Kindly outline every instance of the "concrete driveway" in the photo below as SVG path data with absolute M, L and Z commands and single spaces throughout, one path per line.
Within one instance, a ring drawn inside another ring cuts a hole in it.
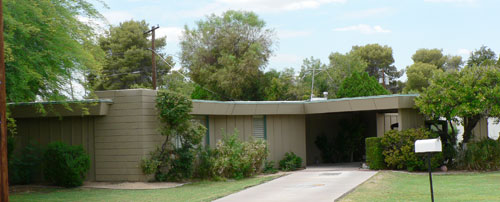
M 342 164 L 340 165 L 333 165 L 313 167 L 309 167 L 304 170 L 295 172 L 286 176 L 274 180 L 227 196 L 215 201 L 218 202 L 263 202 L 268 201 L 291 202 L 299 202 L 310 201 L 319 202 L 326 201 L 331 202 L 347 193 L 377 173 L 376 171 L 371 171 L 361 170 L 351 164 Z

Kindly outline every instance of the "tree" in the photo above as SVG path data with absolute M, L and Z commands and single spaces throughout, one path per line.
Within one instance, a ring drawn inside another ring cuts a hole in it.
M 329 96 L 334 96 L 335 93 L 334 86 L 331 79 L 328 74 L 324 72 L 326 69 L 326 65 L 321 62 L 320 59 L 316 59 L 313 57 L 303 59 L 303 63 L 301 67 L 301 70 L 298 76 L 298 81 L 297 94 L 299 99 L 304 100 L 310 99 L 311 93 L 317 96 L 321 96 L 323 92 L 329 92 Z M 313 73 L 314 75 L 314 81 L 313 92 L 311 92 L 311 89 L 313 81 Z
M 151 42 L 148 38 L 151 34 L 143 34 L 149 30 L 149 25 L 144 21 L 137 21 L 131 20 L 120 23 L 118 26 L 110 26 L 105 35 L 99 38 L 99 44 L 106 54 L 106 57 L 102 73 L 103 77 L 97 83 L 99 89 L 126 89 L 142 87 L 149 88 L 152 86 L 152 63 Z M 155 52 L 159 53 L 161 57 L 157 57 L 157 67 L 158 78 L 167 73 L 174 64 L 171 57 L 166 57 L 160 52 L 166 45 L 166 37 L 155 38 Z M 158 87 L 165 83 L 160 81 Z M 166 58 L 166 64 L 161 58 Z
M 100 68 L 100 60 L 104 54 L 95 43 L 95 28 L 91 22 L 99 21 L 103 19 L 102 15 L 87 0 L 67 0 L 63 1 L 43 0 L 4 0 L 4 24 L 6 78 L 7 102 L 20 102 L 42 100 L 56 100 L 65 99 L 72 95 L 73 85 L 79 83 L 86 87 L 87 81 L 78 79 L 81 75 L 96 71 Z M 85 23 L 83 18 L 88 19 Z
M 429 86 L 429 81 L 436 73 L 437 72 L 442 72 L 442 70 L 437 68 L 435 65 L 426 63 L 425 63 L 418 62 L 406 68 L 407 80 L 406 85 L 403 91 L 404 93 L 415 92 L 422 92 L 425 88 Z
M 293 68 L 287 68 L 280 72 L 279 72 L 274 69 L 270 71 L 265 73 L 264 77 L 266 82 L 261 84 L 264 89 L 265 96 L 265 100 L 296 100 L 297 98 L 295 88 L 295 73 Z
M 368 64 L 367 71 L 369 75 L 374 77 L 378 80 L 381 79 L 385 79 L 384 84 L 388 81 L 390 85 L 389 88 L 395 87 L 395 79 L 399 78 L 402 74 L 402 72 L 398 71 L 394 65 L 393 66 L 394 60 L 392 53 L 392 48 L 386 45 L 382 46 L 378 44 L 370 44 L 363 46 L 353 46 L 351 52 L 351 53 L 359 56 Z
M 338 91 L 337 96 L 338 98 L 351 97 L 371 96 L 378 95 L 385 95 L 390 93 L 380 84 L 377 81 L 374 77 L 369 76 L 367 72 L 353 72 L 351 76 L 347 77 L 342 83 Z
M 362 72 L 366 70 L 368 65 L 360 56 L 349 53 L 343 54 L 337 52 L 329 54 L 329 60 L 330 62 L 328 66 L 327 72 L 333 81 L 333 87 L 336 92 L 340 86 L 343 80 L 348 77 L 354 72 Z
M 442 54 L 442 50 L 436 49 L 419 49 L 413 54 L 412 59 L 415 63 L 423 63 L 435 65 L 437 68 L 442 69 L 448 59 Z
M 438 120 L 442 117 L 446 119 L 450 124 L 452 120 L 460 123 L 464 126 L 463 143 L 467 143 L 472 137 L 472 132 L 480 119 L 491 117 L 500 117 L 500 71 L 497 67 L 487 66 L 467 66 L 460 71 L 450 71 L 436 74 L 431 80 L 429 87 L 424 90 L 415 100 L 416 105 L 422 113 L 432 120 Z
M 187 71 L 183 69 L 178 69 L 180 70 L 173 70 L 168 73 L 169 74 L 164 74 L 161 78 L 162 82 L 163 80 L 164 85 L 160 86 L 160 87 L 170 91 L 175 92 L 187 97 L 191 97 L 191 96 L 197 85 L 191 81 L 187 77 L 188 73 Z
M 482 66 L 495 65 L 495 63 L 497 59 L 496 53 L 486 46 L 481 46 L 478 51 L 477 49 L 473 52 L 471 54 L 467 62 L 467 66 L 471 67 L 474 66 Z
M 446 59 L 446 62 L 444 66 L 443 65 L 443 70 L 447 71 L 452 70 L 457 70 L 457 71 L 461 69 L 464 63 L 461 56 L 454 56 L 448 55 Z
M 196 28 L 191 29 L 186 26 L 184 31 L 184 35 L 181 42 L 181 64 L 190 71 L 190 76 L 193 81 L 219 94 L 222 99 L 229 100 L 261 100 L 263 96 L 258 84 L 265 68 L 272 53 L 273 43 L 274 31 L 265 27 L 265 22 L 252 12 L 234 11 L 230 10 L 225 12 L 220 16 L 212 14 L 205 20 L 197 21 Z

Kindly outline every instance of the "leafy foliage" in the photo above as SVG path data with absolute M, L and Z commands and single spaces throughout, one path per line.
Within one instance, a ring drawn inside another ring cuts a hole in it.
M 273 174 L 278 172 L 278 171 L 274 166 L 274 161 L 266 161 L 264 165 L 263 172 L 264 173 L 269 174 Z
M 425 88 L 429 86 L 430 79 L 438 72 L 442 72 L 442 70 L 437 68 L 435 65 L 426 63 L 416 62 L 416 63 L 406 68 L 407 80 L 406 85 L 403 91 L 404 92 L 406 93 L 411 92 L 422 92 Z
M 381 95 L 390 94 L 381 84 L 379 84 L 375 78 L 370 76 L 365 72 L 360 73 L 358 72 L 353 72 L 350 77 L 346 78 L 342 83 L 339 90 L 338 89 L 337 97 L 341 98 L 348 97 L 357 97 L 366 96 Z
M 375 77 L 378 81 L 378 79 L 385 78 L 386 82 L 388 81 L 391 86 L 395 88 L 395 80 L 401 76 L 403 72 L 399 72 L 393 64 L 394 60 L 392 53 L 392 48 L 386 45 L 382 46 L 378 44 L 368 44 L 364 46 L 353 46 L 351 52 L 351 53 L 360 57 L 369 65 L 366 70 L 370 76 Z
M 366 161 L 370 169 L 377 170 L 383 169 L 387 167 L 386 166 L 384 160 L 383 149 L 381 141 L 382 141 L 382 138 L 376 137 L 370 137 L 365 139 L 366 153 Z
M 288 68 L 280 72 L 273 69 L 265 73 L 263 82 L 261 83 L 265 96 L 265 100 L 269 101 L 278 100 L 297 100 L 297 95 L 295 81 L 296 83 L 295 73 L 292 68 Z
M 256 13 L 230 10 L 225 12 L 220 16 L 212 14 L 205 20 L 197 21 L 196 28 L 191 29 L 186 26 L 184 31 L 185 33 L 181 42 L 181 57 L 182 65 L 189 70 L 191 79 L 197 83 L 213 91 L 224 100 L 236 99 L 237 100 L 262 100 L 262 94 L 259 87 L 260 78 L 263 74 L 262 70 L 266 65 L 272 53 L 274 31 L 270 29 L 265 28 L 265 22 L 258 18 Z
M 481 118 L 492 117 L 500 117 L 500 72 L 497 67 L 487 66 L 468 66 L 458 72 L 452 71 L 438 74 L 432 78 L 429 87 L 424 90 L 415 100 L 416 105 L 422 113 L 432 120 L 438 120 L 443 116 L 446 120 L 458 122 L 464 126 L 463 142 L 468 143 L 472 136 L 472 131 Z
M 54 184 L 59 186 L 70 187 L 76 187 L 82 185 L 88 171 L 90 167 L 90 157 L 85 151 L 82 146 L 71 146 L 61 142 L 54 142 L 47 145 L 47 149 L 43 156 L 44 173 L 45 179 Z
M 8 162 L 9 172 L 9 184 L 13 185 L 20 184 L 30 184 L 32 181 L 35 175 L 39 170 L 41 163 L 41 149 L 37 145 L 29 144 L 21 151 L 21 155 L 19 157 L 11 154 L 12 151 L 10 151 Z M 13 146 L 12 144 L 8 146 Z
M 232 135 L 224 134 L 222 139 L 218 141 L 215 149 L 211 150 L 205 150 L 200 157 L 200 168 L 201 177 L 218 179 L 225 178 L 229 178 L 240 179 L 245 177 L 249 177 L 261 171 L 264 162 L 268 154 L 267 146 L 265 140 L 259 140 L 241 141 L 238 135 L 237 129 Z
M 495 65 L 497 58 L 496 53 L 492 50 L 489 48 L 485 46 L 481 46 L 479 49 L 472 52 L 468 60 L 467 61 L 467 65 L 468 67 L 477 66 L 491 66 Z
M 384 152 L 383 150 L 384 159 L 388 167 L 392 169 L 405 169 L 409 171 L 426 170 L 427 168 L 426 164 L 421 155 L 417 155 L 414 151 L 414 143 L 416 140 L 423 139 L 436 138 L 438 134 L 433 134 L 425 129 L 421 128 L 419 129 L 409 129 L 401 131 L 396 130 L 392 130 L 385 133 L 381 141 Z M 431 160 L 431 167 L 435 168 L 441 165 L 443 160 L 442 154 L 440 153 L 433 156 Z
M 95 72 L 99 70 L 103 53 L 95 43 L 95 29 L 92 22 L 102 20 L 102 16 L 87 0 L 67 0 L 63 1 L 43 0 L 4 0 L 4 16 L 6 79 L 7 102 L 34 101 L 38 99 L 47 100 L 54 100 L 63 99 L 72 94 L 72 82 L 77 82 L 87 87 L 86 81 L 78 80 L 76 75 L 86 74 L 90 72 Z M 89 22 L 83 22 L 80 18 L 87 18 Z
M 191 177 L 194 171 L 195 148 L 199 146 L 205 133 L 206 129 L 203 125 L 192 119 L 190 113 L 192 109 L 192 101 L 185 96 L 169 91 L 160 90 L 156 99 L 156 107 L 160 124 L 160 133 L 166 137 L 161 147 L 152 152 L 149 158 L 142 159 L 141 165 L 142 169 L 145 174 L 154 174 L 157 181 L 162 181 L 170 180 L 179 181 Z M 175 142 L 179 142 L 176 146 Z
M 142 87 L 143 88 L 150 88 L 152 85 L 151 75 L 152 77 L 152 65 L 151 40 L 147 38 L 152 34 L 143 34 L 150 29 L 148 24 L 144 21 L 137 21 L 131 20 L 120 23 L 118 26 L 111 25 L 104 35 L 99 38 L 99 45 L 106 54 L 105 60 L 102 72 L 102 78 L 97 77 L 95 83 L 99 89 L 125 89 Z M 161 79 L 163 75 L 167 73 L 174 64 L 171 56 L 165 56 L 161 51 L 166 45 L 166 37 L 155 38 L 155 52 L 161 55 L 156 57 L 157 71 L 159 80 L 157 84 L 159 86 L 165 85 L 165 81 Z M 166 58 L 166 64 L 160 57 Z M 90 75 L 93 76 L 100 76 L 98 75 Z
M 462 169 L 473 170 L 485 171 L 498 170 L 500 169 L 500 144 L 499 140 L 494 140 L 487 138 L 476 142 L 468 143 L 466 148 L 462 148 L 459 152 L 457 167 Z
M 443 69 L 447 59 L 442 53 L 442 50 L 436 49 L 418 49 L 412 56 L 412 60 L 413 60 L 415 64 L 420 63 L 428 64 L 433 65 L 437 68 L 439 69 Z
M 289 171 L 297 170 L 298 169 L 302 167 L 302 158 L 296 155 L 295 153 L 291 152 L 286 152 L 283 159 L 279 161 L 279 166 L 280 170 Z

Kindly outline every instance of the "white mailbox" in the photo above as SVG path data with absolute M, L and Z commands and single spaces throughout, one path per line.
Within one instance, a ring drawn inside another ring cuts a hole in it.
M 440 152 L 442 152 L 442 144 L 440 138 L 436 138 L 438 139 L 429 139 L 417 140 L 415 143 L 415 152 L 418 153 Z

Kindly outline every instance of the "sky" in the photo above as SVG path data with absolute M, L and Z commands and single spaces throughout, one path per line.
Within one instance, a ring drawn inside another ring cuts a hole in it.
M 313 56 L 320 59 L 324 63 L 328 63 L 328 55 L 333 52 L 345 53 L 350 51 L 352 46 L 376 43 L 392 47 L 395 65 L 399 69 L 404 69 L 413 63 L 411 57 L 419 48 L 441 48 L 446 55 L 460 55 L 466 60 L 469 56 L 470 52 L 485 45 L 500 54 L 500 27 L 497 23 L 500 18 L 500 1 L 496 0 L 202 0 L 103 0 L 109 8 L 104 8 L 101 3 L 95 5 L 111 25 L 117 25 L 121 22 L 132 19 L 137 20 L 144 20 L 151 25 L 159 25 L 156 36 L 167 36 L 167 46 L 163 53 L 173 55 L 178 67 L 180 50 L 179 41 L 185 25 L 194 29 L 196 21 L 202 20 L 212 13 L 219 15 L 229 9 L 255 12 L 266 24 L 266 28 L 275 29 L 277 39 L 274 54 L 265 70 L 274 69 L 280 70 L 291 67 L 299 72 L 303 59 Z M 401 80 L 407 80 L 405 75 Z

